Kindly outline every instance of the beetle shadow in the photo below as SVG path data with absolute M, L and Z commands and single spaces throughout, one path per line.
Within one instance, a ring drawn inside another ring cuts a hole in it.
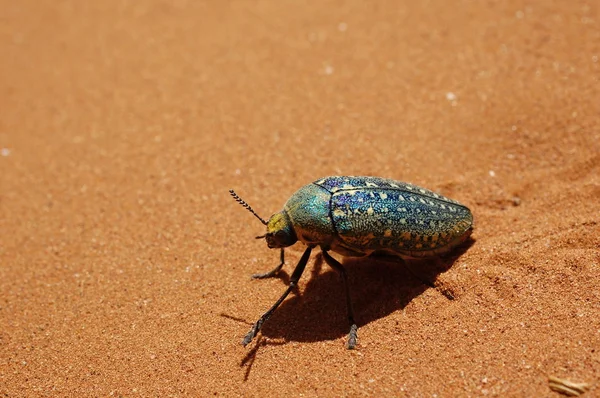
M 376 255 L 362 258 L 345 258 L 343 264 L 349 279 L 350 292 L 360 336 L 360 327 L 402 309 L 412 300 L 431 287 L 423 284 L 423 280 L 434 282 L 438 275 L 450 269 L 454 262 L 475 242 L 471 239 L 448 255 L 437 259 L 405 261 L 397 257 Z M 285 341 L 306 342 L 316 342 L 337 339 L 347 335 L 349 331 L 345 298 L 342 279 L 338 272 L 325 266 L 325 272 L 320 272 L 324 265 L 320 252 L 313 262 L 311 276 L 300 294 L 293 294 L 284 301 L 261 330 L 262 335 L 270 339 L 281 339 Z M 441 293 L 452 299 L 442 291 Z M 258 313 L 257 318 L 262 314 Z
M 240 368 L 246 367 L 246 372 L 245 370 L 243 381 L 247 382 L 249 378 L 251 372 L 258 353 L 259 349 L 268 345 L 281 345 L 285 342 L 276 342 L 272 341 L 268 342 L 264 339 L 262 335 L 258 335 L 256 339 L 255 345 L 251 348 L 240 362 Z

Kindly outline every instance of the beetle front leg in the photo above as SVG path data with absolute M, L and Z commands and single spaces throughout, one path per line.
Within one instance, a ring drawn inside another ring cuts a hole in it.
M 348 278 L 346 272 L 344 268 L 341 264 L 325 251 L 322 251 L 323 256 L 328 265 L 341 274 L 344 286 L 346 297 L 348 317 L 349 322 L 350 326 L 350 330 L 348 336 L 347 349 L 354 349 L 356 345 L 357 339 L 357 333 L 358 327 L 355 321 L 354 317 L 354 313 L 350 294 Z
M 288 287 L 284 293 L 268 311 L 264 313 L 245 336 L 242 342 L 243 346 L 245 346 L 250 343 L 260 330 L 265 322 L 270 318 L 273 313 L 296 286 L 307 264 L 313 247 L 312 246 L 308 246 L 292 274 Z
M 277 275 L 284 265 L 285 264 L 284 255 L 284 250 L 282 247 L 280 254 L 280 264 L 270 271 L 263 273 L 259 273 L 251 275 L 253 279 L 260 279 L 269 278 L 274 276 Z

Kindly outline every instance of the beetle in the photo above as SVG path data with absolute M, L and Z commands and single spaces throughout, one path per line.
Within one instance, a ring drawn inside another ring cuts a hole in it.
M 254 279 L 275 276 L 284 266 L 284 249 L 301 240 L 307 247 L 292 274 L 287 289 L 269 310 L 265 312 L 251 328 L 242 341 L 244 346 L 250 343 L 273 313 L 296 286 L 306 266 L 313 248 L 319 246 L 326 263 L 340 273 L 344 285 L 350 329 L 347 342 L 347 349 L 355 349 L 358 329 L 355 321 L 347 275 L 343 265 L 327 252 L 332 251 L 344 256 L 355 257 L 367 256 L 374 253 L 389 254 L 403 258 L 427 258 L 439 256 L 449 252 L 467 240 L 473 231 L 473 217 L 469 207 L 429 190 L 408 183 L 385 178 L 364 176 L 330 176 L 315 181 L 302 187 L 291 196 L 281 211 L 274 214 L 266 221 L 262 218 L 231 189 L 230 193 L 235 200 L 249 211 L 266 226 L 267 232 L 257 238 L 265 239 L 269 248 L 280 249 L 280 262 L 272 271 L 253 275 Z

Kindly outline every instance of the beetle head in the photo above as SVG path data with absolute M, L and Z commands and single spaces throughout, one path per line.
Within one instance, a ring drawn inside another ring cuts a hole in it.
M 243 200 L 232 190 L 229 190 L 231 196 L 265 225 L 267 226 L 267 234 L 259 236 L 255 238 L 260 239 L 265 238 L 269 248 L 283 248 L 293 245 L 298 240 L 290 219 L 284 210 L 273 215 L 268 222 L 262 218 Z
M 267 232 L 264 236 L 267 242 L 268 248 L 284 248 L 293 245 L 298 240 L 290 219 L 285 210 L 282 211 L 273 215 L 269 220 L 267 224 Z

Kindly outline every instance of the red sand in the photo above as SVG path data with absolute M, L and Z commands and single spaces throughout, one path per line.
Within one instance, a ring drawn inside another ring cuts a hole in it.
M 593 1 L 376 1 L 119 2 L 41 1 L 2 2 L 0 34 L 0 396 L 155 396 L 258 395 L 533 396 L 555 396 L 548 386 L 549 375 L 593 384 L 589 397 L 599 393 L 600 364 L 600 9 Z M 325 264 L 310 262 L 297 295 L 290 295 L 249 348 L 239 344 L 253 321 L 280 296 L 303 247 L 291 248 L 282 277 L 255 282 L 249 275 L 275 266 L 279 255 L 255 239 L 265 228 L 228 196 L 232 187 L 264 217 L 279 210 L 291 193 L 309 181 L 331 174 L 377 175 L 416 183 L 468 204 L 476 218 L 475 243 L 438 277 L 439 289 L 425 288 L 399 263 L 370 260 L 346 261 L 360 329 L 358 350 L 347 352 L 344 298 L 340 278 Z M 455 292 L 454 302 L 439 294 L 444 288 Z

